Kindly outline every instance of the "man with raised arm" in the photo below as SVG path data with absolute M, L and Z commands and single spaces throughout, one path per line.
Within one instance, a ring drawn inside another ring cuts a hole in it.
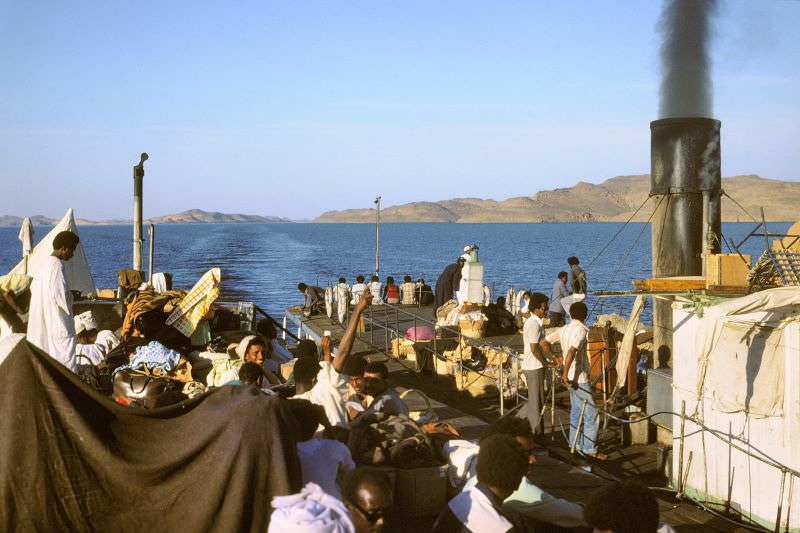
M 343 377 L 345 366 L 350 355 L 356 334 L 356 329 L 362 312 L 372 302 L 372 296 L 369 290 L 365 290 L 350 317 L 346 331 L 340 343 L 336 358 L 332 357 L 330 337 L 322 337 L 320 343 L 323 353 L 323 361 L 319 362 L 314 358 L 304 357 L 297 359 L 294 366 L 294 375 L 296 387 L 296 393 L 294 398 L 305 399 L 323 407 L 330 423 L 334 426 L 349 427 L 348 418 L 342 395 L 347 386 L 346 382 Z

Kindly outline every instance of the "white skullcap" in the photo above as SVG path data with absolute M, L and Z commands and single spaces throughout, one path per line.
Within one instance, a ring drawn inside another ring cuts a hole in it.
M 77 334 L 94 329 L 98 329 L 98 325 L 90 309 L 74 317 L 74 321 L 75 333 Z
M 465 246 L 463 250 L 466 253 L 470 252 L 471 248 L 470 246 Z

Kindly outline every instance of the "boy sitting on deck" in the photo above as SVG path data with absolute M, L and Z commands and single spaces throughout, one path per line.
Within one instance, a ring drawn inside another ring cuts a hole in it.
M 319 486 L 328 494 L 341 500 L 342 496 L 337 481 L 347 472 L 355 468 L 350 451 L 345 445 L 336 440 L 315 438 L 315 434 L 325 415 L 321 407 L 306 400 L 292 399 L 290 403 L 291 409 L 299 425 L 299 430 L 297 448 L 301 464 L 304 485 L 311 481 Z
M 507 435 L 512 437 L 529 452 L 528 470 L 516 489 L 506 500 L 502 507 L 514 516 L 519 515 L 523 524 L 547 524 L 562 528 L 585 527 L 583 516 L 583 508 L 578 504 L 552 496 L 534 484 L 529 477 L 536 462 L 535 457 L 532 453 L 533 445 L 533 433 L 527 420 L 513 416 L 506 416 L 496 420 L 486 428 L 482 435 L 481 444 L 492 435 Z M 458 487 L 463 485 L 462 490 L 466 492 L 477 484 L 477 460 L 480 448 L 478 444 L 464 440 L 449 440 L 443 448 L 449 464 L 448 476 L 452 485 Z

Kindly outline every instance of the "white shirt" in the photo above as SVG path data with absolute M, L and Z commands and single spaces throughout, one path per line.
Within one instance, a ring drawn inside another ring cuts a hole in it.
M 537 345 L 543 337 L 544 331 L 542 319 L 535 314 L 531 314 L 524 324 L 523 331 L 523 336 L 524 352 L 521 367 L 522 370 L 535 370 L 543 368 L 543 364 L 533 354 L 530 344 Z M 537 348 L 539 351 L 541 348 Z
M 76 370 L 75 348 L 77 342 L 75 333 L 72 306 L 72 299 L 66 275 L 65 263 L 60 259 L 52 255 L 43 260 L 35 275 L 31 285 L 31 298 L 27 334 L 27 340 L 47 353 L 72 371 Z
M 577 351 L 568 371 L 568 380 L 575 380 L 576 368 L 578 369 L 577 383 L 589 383 L 588 377 L 589 363 L 586 349 L 588 329 L 582 322 L 574 319 L 560 330 L 560 342 L 565 362 L 569 350 L 575 348 Z
M 327 417 L 332 426 L 349 427 L 349 422 L 340 389 L 345 386 L 344 380 L 338 372 L 334 369 L 330 363 L 323 361 L 319 363 L 320 369 L 317 375 L 317 381 L 311 389 L 303 393 L 294 395 L 294 398 L 305 399 L 324 408 Z
M 119 338 L 115 334 L 109 330 L 102 330 L 98 332 L 95 343 L 99 344 L 105 347 L 106 351 L 108 352 L 114 349 L 120 342 Z
M 363 292 L 368 286 L 362 283 L 357 283 L 352 286 L 351 291 L 352 297 L 351 304 L 356 305 L 360 300 L 361 296 Z
M 381 294 L 383 285 L 378 281 L 374 281 L 369 283 L 368 287 L 373 297 L 372 304 L 382 304 L 383 302 Z
M 105 346 L 97 343 L 92 344 L 76 344 L 76 355 L 81 355 L 86 357 L 77 358 L 78 364 L 86 364 L 86 358 L 88 358 L 92 365 L 97 365 L 104 361 L 106 356 L 106 351 Z
M 304 485 L 310 482 L 316 483 L 328 494 L 341 500 L 342 496 L 336 481 L 337 475 L 341 469 L 347 471 L 354 469 L 355 465 L 348 447 L 336 440 L 311 438 L 310 440 L 297 443 L 297 449 L 300 460 Z
M 487 532 L 502 533 L 511 529 L 515 526 L 498 512 L 489 497 L 476 486 L 468 491 L 462 492 L 448 503 L 449 509 L 467 530 L 475 532 Z

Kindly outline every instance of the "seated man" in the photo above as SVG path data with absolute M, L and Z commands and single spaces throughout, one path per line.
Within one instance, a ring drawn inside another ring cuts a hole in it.
M 403 282 L 400 286 L 400 290 L 402 295 L 402 299 L 401 303 L 404 305 L 412 305 L 416 304 L 415 291 L 415 286 L 410 275 L 405 275 Z
M 497 297 L 496 303 L 491 303 L 482 310 L 487 317 L 488 321 L 486 328 L 486 336 L 514 334 L 518 331 L 514 315 L 505 308 L 505 297 Z
M 421 278 L 420 277 L 415 285 L 415 297 L 417 302 L 422 306 L 427 306 L 433 304 L 434 300 L 434 295 L 431 287 L 425 283 L 425 279 Z
M 356 284 L 352 285 L 351 291 L 352 299 L 350 303 L 354 305 L 358 304 L 362 294 L 367 287 L 364 276 L 360 275 L 356 279 Z
M 291 399 L 289 403 L 293 414 L 298 423 L 299 428 L 297 449 L 300 460 L 304 485 L 310 482 L 317 484 L 328 494 L 341 500 L 342 496 L 337 481 L 346 473 L 355 468 L 350 451 L 347 446 L 336 440 L 314 438 L 320 424 L 326 422 L 323 408 L 303 399 Z
M 92 365 L 97 365 L 104 361 L 107 353 L 106 346 L 96 343 L 98 335 L 98 327 L 91 310 L 82 313 L 74 317 L 74 326 L 77 340 L 76 349 L 76 355 L 83 356 L 87 358 L 79 357 L 78 364 L 85 364 L 88 358 Z
M 519 442 L 509 435 L 492 435 L 482 441 L 476 466 L 478 483 L 470 489 L 462 492 L 451 500 L 436 520 L 432 529 L 433 533 L 488 532 L 494 533 L 519 532 L 524 529 L 502 507 L 503 502 L 511 495 L 518 486 L 529 466 L 529 454 Z
M 648 488 L 637 483 L 629 482 L 611 484 L 592 495 L 584 511 L 585 520 L 595 532 L 604 533 L 674 533 L 674 529 L 665 524 L 659 525 L 659 512 L 658 503 Z
M 384 530 L 386 517 L 391 509 L 393 503 L 392 488 L 389 478 L 385 471 L 374 467 L 364 466 L 350 471 L 344 478 L 342 484 L 342 494 L 344 503 L 351 515 L 356 533 L 376 533 Z
M 245 363 L 250 362 L 257 364 L 260 367 L 268 385 L 279 385 L 283 381 L 272 370 L 264 365 L 265 357 L 270 353 L 271 345 L 267 343 L 265 339 L 259 336 L 253 335 L 247 335 L 233 348 L 228 350 L 228 354 L 232 357 L 237 357 Z
M 505 416 L 495 421 L 487 427 L 482 436 L 481 443 L 493 435 L 507 435 L 513 437 L 529 454 L 528 470 L 516 489 L 505 502 L 503 507 L 515 516 L 519 515 L 522 522 L 526 524 L 543 523 L 565 528 L 585 527 L 583 520 L 583 508 L 578 504 L 555 497 L 544 491 L 530 481 L 529 476 L 536 462 L 533 453 L 533 434 L 528 420 L 512 416 Z M 479 446 L 469 441 L 459 440 L 452 440 L 445 444 L 444 450 L 450 464 L 448 475 L 452 484 L 458 486 L 465 480 L 462 490 L 469 490 L 477 484 L 477 472 L 476 468 Z
M 373 398 L 365 413 L 383 413 L 389 415 L 409 415 L 409 410 L 407 406 L 397 394 L 388 384 L 388 369 L 384 363 L 380 362 L 368 362 L 364 369 L 364 374 L 362 382 L 362 391 Z
M 304 283 L 298 283 L 298 290 L 304 294 L 304 301 L 302 311 L 305 316 L 310 316 L 318 311 L 320 306 L 324 301 L 324 292 L 320 287 L 307 285 Z

